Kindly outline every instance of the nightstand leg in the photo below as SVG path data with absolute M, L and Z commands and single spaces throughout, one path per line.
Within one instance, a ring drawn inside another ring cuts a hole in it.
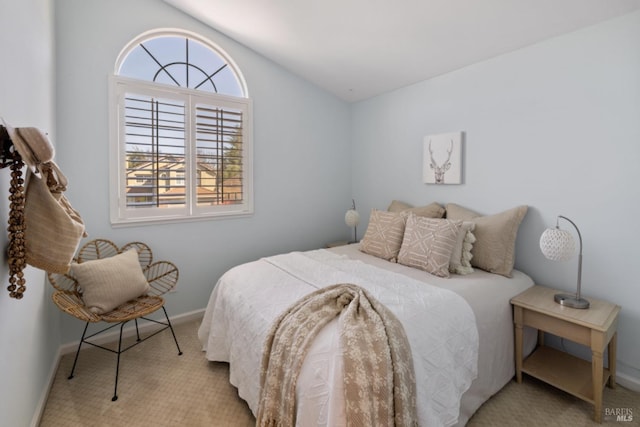
M 612 337 L 608 345 L 608 364 L 610 375 L 608 382 L 609 388 L 616 388 L 616 370 L 617 348 L 617 331 Z
M 523 350 L 523 327 L 522 323 L 523 315 L 523 311 L 521 307 L 514 307 L 515 331 L 515 355 L 516 375 L 516 379 L 517 383 L 522 383 Z
M 592 378 L 594 397 L 594 420 L 600 424 L 602 420 L 602 406 L 603 384 L 603 353 L 592 349 Z

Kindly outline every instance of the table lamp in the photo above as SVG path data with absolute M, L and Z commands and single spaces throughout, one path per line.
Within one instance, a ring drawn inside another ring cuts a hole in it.
M 549 228 L 544 231 L 540 239 L 540 247 L 542 252 L 546 258 L 555 261 L 566 261 L 571 259 L 575 252 L 575 244 L 574 239 L 571 233 L 565 230 L 559 229 L 559 219 L 563 219 L 571 223 L 576 230 L 578 235 L 579 241 L 578 273 L 577 278 L 577 291 L 575 295 L 559 293 L 554 296 L 554 300 L 561 305 L 579 309 L 588 309 L 590 304 L 588 300 L 581 298 L 581 281 L 582 259 L 582 238 L 579 230 L 575 223 L 565 216 L 558 215 L 555 228 Z
M 360 218 L 359 214 L 356 209 L 355 202 L 352 198 L 352 208 L 346 212 L 345 217 L 345 223 L 350 227 L 354 227 L 354 241 L 349 243 L 357 243 L 357 226 L 359 223 Z

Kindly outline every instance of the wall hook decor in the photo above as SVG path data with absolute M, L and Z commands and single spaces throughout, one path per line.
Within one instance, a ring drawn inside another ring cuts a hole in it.
M 4 168 L 11 165 L 13 161 L 13 154 L 12 149 L 13 145 L 8 133 L 7 129 L 2 125 L 0 125 L 0 168 Z
M 55 150 L 46 133 L 35 127 L 27 127 L 13 128 L 0 118 L 0 154 L 2 167 L 10 166 L 11 171 L 10 192 L 9 196 L 10 206 L 8 233 L 9 241 L 7 253 L 9 268 L 9 284 L 7 288 L 11 298 L 21 299 L 26 289 L 25 277 L 23 271 L 27 264 L 49 272 L 66 273 L 81 238 L 86 236 L 85 227 L 80 214 L 71 205 L 63 193 L 66 189 L 67 179 L 54 161 Z M 67 261 L 63 264 L 57 263 L 62 257 Z M 23 169 L 28 174 L 23 178 Z
M 7 251 L 9 270 L 9 286 L 7 287 L 10 297 L 21 300 L 26 289 L 26 283 L 23 270 L 26 266 L 25 247 L 25 222 L 24 217 L 25 195 L 25 182 L 22 175 L 24 163 L 18 151 L 12 143 L 7 127 L 0 125 L 0 164 L 1 168 L 10 167 L 11 173 L 9 204 L 10 211 L 8 221 L 8 239 L 9 243 Z

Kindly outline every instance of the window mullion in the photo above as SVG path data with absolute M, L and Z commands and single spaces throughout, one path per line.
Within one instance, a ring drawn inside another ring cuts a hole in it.
M 196 176 L 197 164 L 195 160 L 196 151 L 195 148 L 195 142 L 196 134 L 195 123 L 196 115 L 194 111 L 194 106 L 193 97 L 188 96 L 185 120 L 185 158 L 186 162 L 185 179 L 185 187 L 187 198 L 187 205 L 190 216 L 194 215 L 194 209 L 197 199 L 197 189 Z

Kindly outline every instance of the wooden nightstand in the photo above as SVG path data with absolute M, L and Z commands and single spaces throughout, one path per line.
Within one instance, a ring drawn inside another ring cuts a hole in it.
M 589 309 L 576 309 L 560 305 L 554 301 L 554 295 L 560 291 L 541 286 L 534 286 L 510 300 L 514 307 L 516 370 L 517 383 L 522 383 L 522 372 L 526 373 L 590 403 L 594 405 L 594 420 L 600 423 L 602 419 L 602 397 L 604 385 L 608 382 L 610 388 L 615 388 L 616 363 L 617 323 L 620 306 L 592 298 L 588 298 L 591 304 Z M 592 355 L 592 363 L 543 345 L 543 340 L 545 332 L 591 347 Z M 523 326 L 529 326 L 539 330 L 538 347 L 527 359 L 523 361 Z M 608 346 L 608 368 L 603 367 L 603 353 Z

